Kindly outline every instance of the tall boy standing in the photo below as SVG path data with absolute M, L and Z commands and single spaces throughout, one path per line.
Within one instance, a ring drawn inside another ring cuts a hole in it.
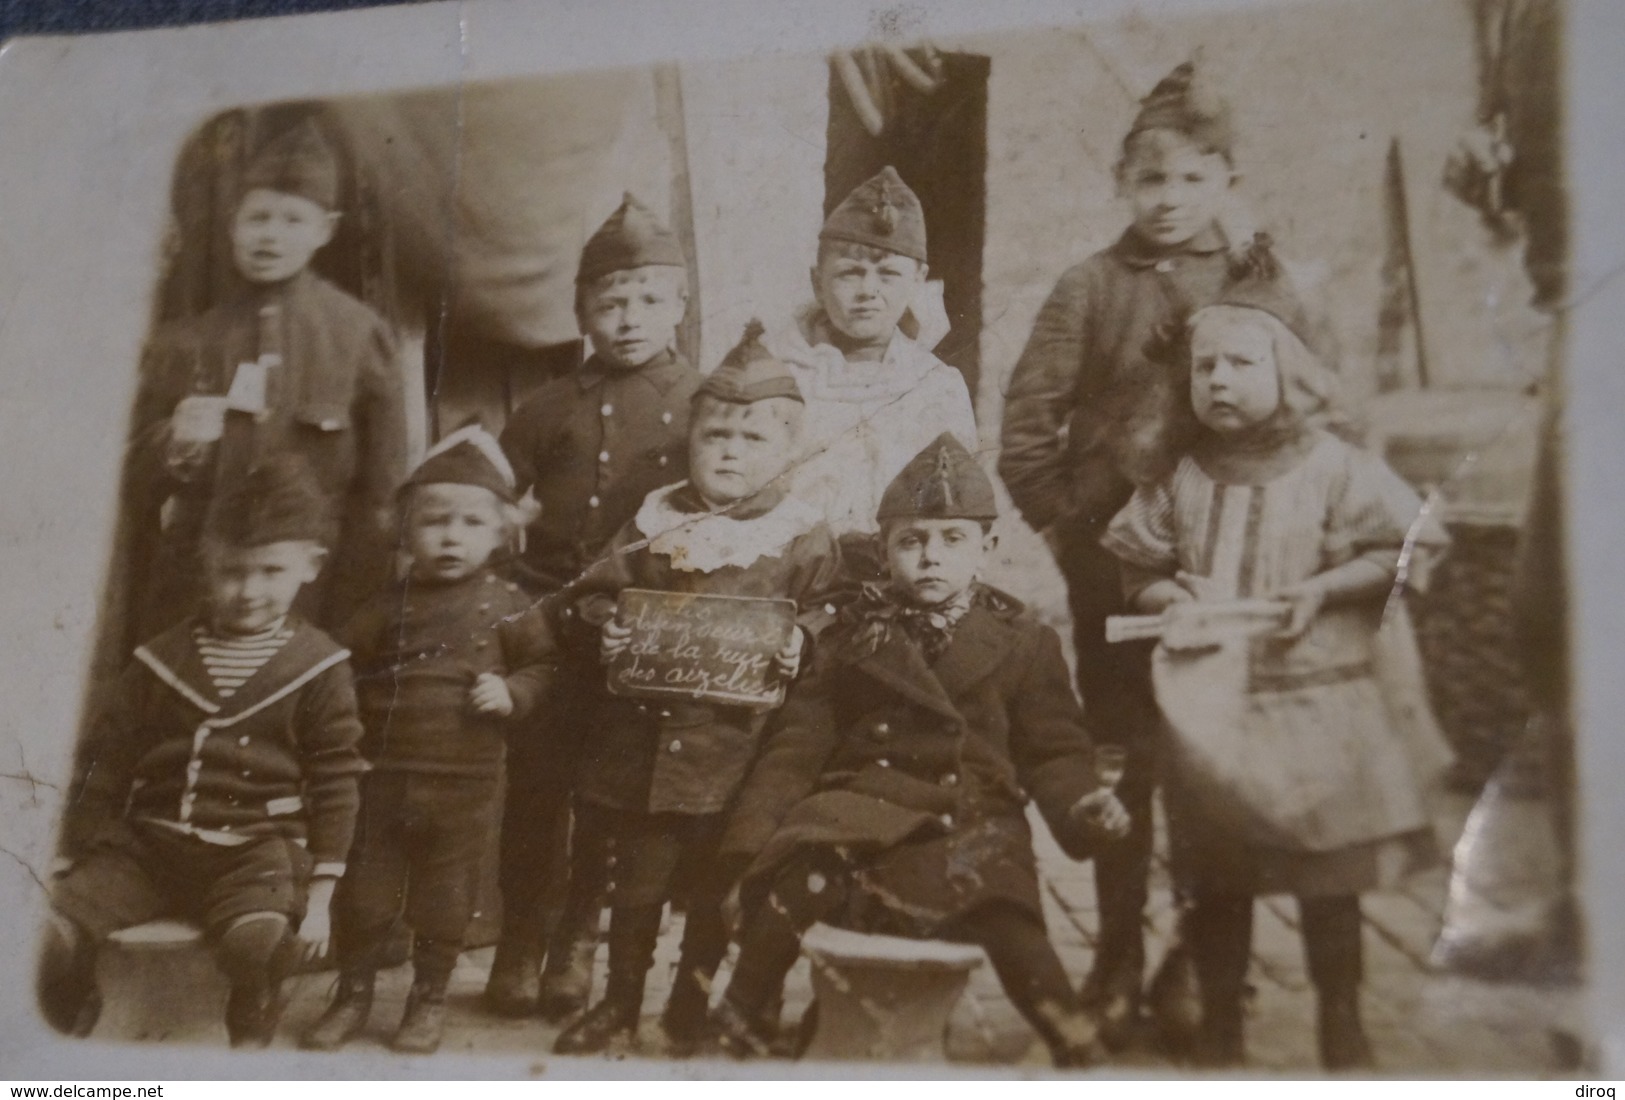
M 207 312 L 160 329 L 143 361 L 129 462 L 132 506 L 150 552 L 149 576 L 137 579 L 139 625 L 144 637 L 194 612 L 199 596 L 201 530 L 210 502 L 238 486 L 249 468 L 278 453 L 302 455 L 315 475 L 326 511 L 337 529 L 331 562 L 299 598 L 299 612 L 325 629 L 340 625 L 363 599 L 386 580 L 389 557 L 386 513 L 406 463 L 405 414 L 394 339 L 382 319 L 366 305 L 311 271 L 311 260 L 332 238 L 338 222 L 339 171 L 333 155 L 313 121 L 307 120 L 267 143 L 248 164 L 230 229 L 232 259 L 243 291 Z
M 676 236 L 630 194 L 584 247 L 576 284 L 578 322 L 593 351 L 576 375 L 548 382 L 516 409 L 501 437 L 522 494 L 531 491 L 541 511 L 530 527 L 520 573 L 533 595 L 549 595 L 577 578 L 654 490 L 686 477 L 689 407 L 701 376 L 677 351 L 677 334 L 687 306 L 687 264 Z M 559 1019 L 585 1004 L 599 919 L 603 853 L 582 833 L 572 847 L 572 886 L 564 915 L 548 948 L 542 906 L 552 888 L 547 872 L 566 825 L 577 740 L 588 725 L 593 694 L 580 689 L 600 676 L 589 644 L 581 666 L 558 678 L 527 732 L 511 745 L 500 860 L 504 926 L 487 989 L 487 1000 L 496 1011 L 517 1015 L 535 1010 L 540 996 L 544 1013 Z M 537 977 L 544 952 L 548 960 L 545 980 Z
M 1160 81 L 1144 101 L 1125 139 L 1117 174 L 1118 191 L 1134 220 L 1117 242 L 1064 273 L 1043 307 L 1011 378 L 1004 413 L 999 473 L 1026 522 L 1049 539 L 1066 580 L 1076 643 L 1078 684 L 1096 737 L 1128 747 L 1129 767 L 1119 791 L 1136 826 L 1132 836 L 1095 860 L 1101 924 L 1098 954 L 1084 994 L 1100 1011 L 1105 1041 L 1118 1046 L 1137 1015 L 1144 967 L 1143 917 L 1152 844 L 1153 736 L 1158 718 L 1149 678 L 1150 643 L 1107 644 L 1104 620 L 1126 611 L 1116 562 L 1098 541 L 1137 483 L 1153 481 L 1172 468 L 1188 418 L 1178 413 L 1180 393 L 1167 371 L 1148 362 L 1143 349 L 1160 327 L 1213 300 L 1240 274 L 1277 269 L 1263 236 L 1231 241 L 1223 227 L 1236 175 L 1232 159 L 1233 136 L 1227 108 L 1188 61 Z

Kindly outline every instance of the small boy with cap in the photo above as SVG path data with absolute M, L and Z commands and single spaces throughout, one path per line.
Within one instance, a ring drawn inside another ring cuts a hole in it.
M 366 731 L 361 750 L 371 766 L 363 788 L 355 841 L 336 907 L 340 978 L 332 1005 L 302 1040 L 308 1049 L 336 1049 L 360 1031 L 370 1015 L 376 971 L 394 926 L 403 915 L 414 934 L 414 981 L 392 1047 L 402 1052 L 431 1053 L 442 1039 L 447 987 L 473 913 L 479 865 L 497 806 L 509 727 L 532 712 L 543 678 L 517 620 L 531 603 L 517 585 L 494 574 L 495 558 L 518 533 L 513 473 L 495 439 L 475 426 L 456 431 L 432 449 L 399 492 L 400 540 L 412 559 L 406 577 L 365 605 L 341 634 L 353 650 L 361 718 Z
M 199 528 L 212 500 L 233 490 L 250 466 L 274 454 L 297 453 L 307 460 L 337 531 L 330 563 L 298 600 L 301 613 L 324 629 L 334 629 L 388 576 L 387 508 L 406 464 L 406 419 L 394 337 L 374 310 L 311 270 L 313 256 L 330 241 L 338 225 L 339 170 L 314 121 L 307 119 L 263 145 L 247 166 L 230 228 L 231 257 L 240 279 L 239 292 L 201 315 L 175 322 L 156 333 L 143 362 L 127 481 L 147 560 L 138 566 L 138 619 L 144 634 L 159 630 L 194 610 L 202 571 L 198 564 Z
M 95 949 L 115 931 L 165 916 L 200 922 L 231 984 L 226 1023 L 233 1045 L 266 1046 L 282 1009 L 281 980 L 297 959 L 294 929 L 310 953 L 325 950 L 334 882 L 343 871 L 356 820 L 361 734 L 347 653 L 322 632 L 289 612 L 297 594 L 321 570 L 328 530 L 323 499 L 302 459 L 284 454 L 248 471 L 227 493 L 215 499 L 203 532 L 205 611 L 140 645 L 86 746 L 84 774 L 70 803 L 64 839 L 71 866 L 52 888 L 55 913 L 41 999 L 54 1023 L 75 1031 L 89 1028 L 96 1008 L 91 978 Z
M 536 595 L 549 595 L 578 577 L 653 490 L 680 481 L 686 474 L 689 406 L 701 376 L 677 351 L 677 335 L 687 307 L 687 263 L 676 236 L 630 193 L 583 248 L 576 284 L 578 322 L 593 352 L 575 375 L 547 382 L 515 410 L 500 438 L 516 473 L 516 490 L 532 493 L 541 510 L 529 529 L 519 571 L 521 581 Z M 585 1006 L 597 936 L 602 853 L 574 845 L 572 874 L 581 880 L 552 938 L 545 976 L 537 978 L 545 948 L 544 903 L 558 890 L 549 877 L 567 823 L 574 740 L 590 722 L 578 684 L 596 677 L 596 655 L 588 652 L 578 675 L 561 677 L 534 722 L 539 735 L 519 737 L 512 746 L 499 866 L 505 921 L 486 991 L 487 1002 L 498 1012 L 517 1015 L 536 1010 L 539 994 L 544 1014 L 557 1020 Z
M 1094 861 L 1100 908 L 1100 947 L 1084 998 L 1098 1011 L 1104 1040 L 1114 1048 L 1126 1042 L 1138 1017 L 1145 956 L 1142 928 L 1152 848 L 1153 744 L 1159 719 L 1150 684 L 1150 643 L 1107 644 L 1104 623 L 1109 616 L 1127 613 L 1116 562 L 1098 541 L 1137 484 L 1153 483 L 1169 471 L 1183 448 L 1189 419 L 1172 372 L 1148 360 L 1145 348 L 1162 329 L 1214 300 L 1237 279 L 1259 276 L 1281 285 L 1289 298 L 1297 299 L 1263 235 L 1240 226 L 1234 195 L 1233 130 L 1228 108 L 1194 61 L 1177 66 L 1146 96 L 1126 136 L 1116 171 L 1118 192 L 1133 220 L 1118 241 L 1064 273 L 1034 321 L 1033 332 L 1011 375 L 1005 404 L 998 471 L 1024 519 L 1048 540 L 1067 583 L 1076 648 L 1078 685 L 1097 738 L 1127 747 L 1128 768 L 1119 790 L 1135 824 L 1134 834 Z
M 714 855 L 727 809 L 755 756 L 768 715 L 762 707 L 692 698 L 668 701 L 608 695 L 602 670 L 594 688 L 600 696 L 577 778 L 578 829 L 609 838 L 614 847 L 608 973 L 604 998 L 558 1038 L 557 1054 L 591 1053 L 636 1030 L 662 915 L 681 873 L 689 886 L 681 957 L 661 1023 L 675 1050 L 689 1051 L 704 1033 L 712 979 L 728 944 L 719 906 L 727 885 L 715 878 Z M 617 621 L 617 597 L 626 588 L 791 601 L 801 608 L 792 640 L 773 661 L 777 678 L 793 680 L 838 568 L 836 544 L 816 508 L 788 494 L 783 476 L 794 453 L 804 404 L 791 375 L 761 344 L 761 327 L 752 321 L 740 343 L 702 383 L 693 403 L 688 452 L 689 479 L 651 493 L 581 580 L 562 593 L 542 617 L 561 639 L 569 636 L 558 628 L 574 619 L 597 631 L 596 651 L 607 664 L 631 643 L 631 628 Z
M 1087 859 L 1104 839 L 1127 831 L 1126 813 L 1109 790 L 1097 786 L 1090 743 L 1055 632 L 1024 617 L 1020 603 L 976 579 L 996 539 L 989 531 L 997 512 L 991 480 L 956 438 L 945 434 L 914 458 L 887 489 L 877 511 L 890 575 L 887 585 L 871 585 L 821 637 L 810 672 L 792 688 L 765 749 L 740 794 L 721 844 L 720 865 L 740 880 L 733 896 L 745 913 L 738 961 L 714 1017 L 726 1050 L 762 1053 L 777 1021 L 766 1019 L 806 930 L 819 920 L 865 931 L 975 943 L 984 948 L 1009 998 L 1042 1036 L 1058 1067 L 1085 1065 L 1095 1056 L 1095 1031 L 1046 935 L 1026 805 L 1030 795 L 1067 853 Z
M 890 166 L 858 187 L 829 214 L 821 230 L 816 263 L 810 274 L 817 303 L 767 342 L 770 350 L 790 365 L 807 403 L 806 426 L 794 493 L 819 503 L 837 536 L 874 533 L 876 509 L 885 487 L 921 448 L 946 431 L 974 451 L 978 444 L 972 401 L 962 375 L 933 355 L 915 319 L 928 276 L 925 217 L 919 199 Z M 846 540 L 842 545 L 857 548 L 864 540 Z

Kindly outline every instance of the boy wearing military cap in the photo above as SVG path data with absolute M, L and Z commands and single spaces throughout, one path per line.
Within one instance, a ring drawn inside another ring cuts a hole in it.
M 836 535 L 874 533 L 876 509 L 884 489 L 914 454 L 940 434 L 950 432 L 972 451 L 978 446 L 972 401 L 962 375 L 931 353 L 942 333 L 926 334 L 918 320 L 928 275 L 925 218 L 918 198 L 892 167 L 888 167 L 856 189 L 830 213 L 819 234 L 817 261 L 810 274 L 817 303 L 767 342 L 771 351 L 789 364 L 807 403 L 804 443 L 795 481 L 795 495 L 818 502 Z M 848 540 L 847 545 L 856 549 L 865 540 Z
M 298 606 L 305 616 L 328 630 L 342 623 L 371 589 L 383 584 L 388 554 L 384 514 L 405 466 L 405 414 L 394 339 L 382 319 L 367 306 L 310 270 L 311 259 L 332 237 L 338 223 L 339 167 L 313 121 L 308 119 L 266 143 L 248 163 L 230 228 L 231 259 L 240 278 L 239 291 L 207 312 L 161 328 L 144 357 L 130 458 L 132 502 L 150 559 L 147 576 L 138 578 L 138 616 L 143 632 L 156 631 L 189 613 L 197 599 L 199 531 L 211 501 L 239 485 L 248 467 L 273 454 L 304 455 L 337 528 L 330 565 L 301 595 Z
M 872 585 L 821 637 L 811 669 L 793 688 L 768 743 L 740 795 L 721 844 L 721 865 L 742 878 L 735 892 L 746 913 L 734 975 L 714 1015 L 725 1047 L 736 1054 L 760 1050 L 774 1023 L 763 1016 L 798 955 L 801 934 L 819 920 L 894 935 L 972 942 L 984 947 L 1010 999 L 1042 1036 L 1058 1066 L 1082 1065 L 1094 1058 L 1095 1033 L 1046 934 L 1025 804 L 1030 794 L 1068 854 L 1086 859 L 1105 838 L 1127 830 L 1126 813 L 1109 790 L 1096 787 L 1091 748 L 1055 634 L 1026 618 L 1016 600 L 979 582 L 997 511 L 991 481 L 957 439 L 945 434 L 915 457 L 889 486 L 878 509 L 890 576 L 887 585 Z
M 251 470 L 213 505 L 203 534 L 206 610 L 141 645 L 85 749 L 86 769 L 69 804 L 64 846 L 73 863 L 52 889 L 56 920 L 41 993 L 49 1015 L 63 1027 L 88 1028 L 95 1008 L 89 979 L 95 948 L 117 930 L 169 915 L 197 921 L 211 940 L 232 986 L 226 1021 L 234 1045 L 268 1044 L 281 1010 L 280 981 L 298 953 L 291 931 L 314 953 L 325 949 L 334 882 L 343 871 L 356 820 L 360 730 L 347 651 L 290 612 L 299 591 L 321 568 L 328 528 L 321 492 L 298 456 L 279 456 Z
M 1196 62 L 1176 66 L 1145 98 L 1125 138 L 1116 172 L 1118 193 L 1133 219 L 1118 241 L 1063 274 L 1034 322 L 1032 334 L 1011 375 L 1004 409 L 999 472 L 1023 518 L 1049 541 L 1067 583 L 1077 654 L 1077 679 L 1096 736 L 1129 748 L 1128 771 L 1119 790 L 1136 824 L 1133 836 L 1095 860 L 1100 909 L 1100 946 L 1084 998 L 1098 1009 L 1108 1045 L 1119 1046 L 1138 1015 L 1144 963 L 1142 926 L 1151 856 L 1152 747 L 1158 716 L 1150 685 L 1150 643 L 1107 644 L 1105 618 L 1127 612 L 1115 560 L 1098 543 L 1107 523 L 1128 500 L 1135 485 L 1155 481 L 1170 469 L 1183 444 L 1188 417 L 1180 413 L 1180 393 L 1169 371 L 1149 361 L 1144 350 L 1160 330 L 1216 298 L 1239 278 L 1261 277 L 1279 284 L 1294 303 L 1297 297 L 1272 254 L 1268 238 L 1241 225 L 1235 197 L 1234 132 L 1229 109 Z
M 531 493 L 541 509 L 528 530 L 520 571 L 522 582 L 537 595 L 549 594 L 578 577 L 653 490 L 681 480 L 686 474 L 689 407 L 701 376 L 677 351 L 677 334 L 687 306 L 687 263 L 676 236 L 629 193 L 620 206 L 586 243 L 576 281 L 578 322 L 593 351 L 576 375 L 547 382 L 515 410 L 500 439 L 516 473 L 516 490 Z M 565 678 L 534 723 L 546 735 L 516 740 L 509 763 L 508 811 L 503 822 L 500 873 L 505 921 L 486 997 L 496 1010 L 516 1015 L 536 1009 L 544 934 L 542 902 L 552 892 L 548 869 L 566 821 L 572 769 L 570 743 L 589 722 L 577 684 L 595 676 L 595 660 Z M 543 985 L 543 1013 L 559 1019 L 585 1004 L 598 922 L 597 906 L 583 901 L 555 931 Z M 594 866 L 603 856 L 577 846 L 573 858 L 590 893 Z M 536 811 L 548 805 L 562 808 L 556 815 Z
M 571 621 L 594 628 L 596 654 L 608 663 L 630 644 L 631 629 L 616 621 L 618 595 L 626 588 L 795 601 L 801 610 L 792 642 L 776 656 L 775 674 L 786 681 L 795 677 L 808 636 L 816 627 L 838 566 L 835 541 L 816 508 L 788 494 L 783 475 L 794 453 L 803 405 L 793 377 L 760 343 L 760 326 L 753 322 L 739 344 L 705 380 L 694 398 L 688 446 L 688 480 L 652 492 L 583 577 L 538 615 L 561 645 L 568 644 Z M 710 983 L 728 943 L 719 908 L 725 885 L 716 880 L 712 863 L 726 810 L 756 753 L 767 715 L 762 708 L 697 699 L 659 703 L 609 694 L 601 687 L 577 777 L 578 829 L 610 838 L 614 846 L 607 986 L 603 1000 L 559 1037 L 556 1053 L 585 1053 L 604 1049 L 616 1036 L 636 1030 L 664 905 L 670 900 L 680 869 L 692 871 L 681 957 L 662 1025 L 676 1049 L 690 1049 L 705 1028 Z
M 512 470 L 495 439 L 475 426 L 454 432 L 433 449 L 399 491 L 400 541 L 412 559 L 406 577 L 365 604 L 340 635 L 353 650 L 361 718 L 366 731 L 361 750 L 372 768 L 365 780 L 355 842 L 337 906 L 340 979 L 332 1006 L 302 1040 L 307 1049 L 335 1049 L 360 1031 L 371 1009 L 375 975 L 392 930 L 402 915 L 414 933 L 414 982 L 392 1047 L 424 1054 L 438 1048 L 444 1025 L 446 990 L 473 913 L 478 869 L 498 801 L 507 734 L 533 710 L 543 678 L 518 619 L 531 602 L 515 583 L 498 578 L 492 568 L 518 531 Z

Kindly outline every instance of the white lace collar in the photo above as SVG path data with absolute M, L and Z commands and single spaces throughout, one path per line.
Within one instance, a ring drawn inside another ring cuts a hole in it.
M 690 485 L 685 481 L 649 493 L 634 518 L 634 526 L 648 540 L 649 550 L 667 557 L 673 570 L 708 573 L 727 566 L 746 568 L 762 558 L 780 557 L 795 539 L 813 528 L 823 519 L 820 511 L 806 501 L 788 496 L 762 515 L 740 519 L 722 512 L 693 512 L 681 510 L 673 503 L 675 496 Z

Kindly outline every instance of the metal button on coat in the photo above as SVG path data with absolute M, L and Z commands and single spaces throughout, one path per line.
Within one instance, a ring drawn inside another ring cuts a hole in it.
M 948 787 L 956 786 L 959 781 L 959 775 L 951 773 L 942 777 L 941 784 Z
M 658 457 L 657 465 L 661 467 L 666 467 L 669 462 L 668 456 L 663 454 Z
M 669 411 L 663 411 L 661 415 L 661 423 L 668 425 L 672 423 L 673 417 L 672 413 Z
M 950 814 L 943 814 L 940 819 L 942 823 L 945 827 L 952 828 L 954 827 L 954 817 Z
M 608 463 L 610 460 L 610 455 L 607 450 L 603 450 L 599 454 L 598 458 L 601 463 Z
M 603 417 L 610 417 L 613 413 L 614 409 L 611 403 L 606 403 L 602 405 L 600 412 Z
M 877 766 L 884 768 L 889 768 L 891 765 L 889 759 L 885 758 L 879 758 L 877 761 Z
M 670 743 L 669 752 L 676 753 L 681 750 L 682 744 L 680 740 L 675 740 Z
M 596 495 L 589 497 L 588 504 L 590 508 L 598 508 L 600 505 L 600 498 Z
M 888 736 L 890 732 L 890 728 L 888 723 L 883 721 L 876 724 L 873 731 L 878 735 L 882 737 Z
M 250 740 L 249 736 L 245 735 L 239 737 L 238 742 L 239 746 L 246 746 L 249 744 Z

